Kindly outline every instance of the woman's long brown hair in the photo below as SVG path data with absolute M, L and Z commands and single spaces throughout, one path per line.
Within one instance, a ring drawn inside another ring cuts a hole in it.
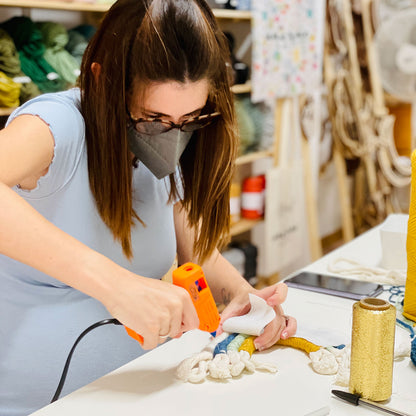
M 195 133 L 182 156 L 180 162 L 182 176 L 183 196 L 182 204 L 187 214 L 189 226 L 195 230 L 194 254 L 202 262 L 219 246 L 227 240 L 229 228 L 229 191 L 238 144 L 227 66 L 229 51 L 226 41 L 208 5 L 202 0 L 118 0 L 109 10 L 84 55 L 80 80 L 81 92 L 81 108 L 85 121 L 90 185 L 100 215 L 122 246 L 123 251 L 128 258 L 132 257 L 131 228 L 141 215 L 132 209 L 132 163 L 127 138 L 127 122 L 126 110 L 133 85 L 143 94 L 147 85 L 151 82 L 175 81 L 180 82 L 193 82 L 203 79 L 209 79 L 210 90 L 206 111 L 219 111 L 222 115 L 217 122 Z M 174 175 L 170 175 L 170 200 L 179 197 Z M 94 74 L 91 68 L 93 63 L 99 63 Z

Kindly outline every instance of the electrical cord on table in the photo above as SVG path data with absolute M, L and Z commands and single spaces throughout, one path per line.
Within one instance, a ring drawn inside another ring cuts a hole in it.
M 71 359 L 76 347 L 83 337 L 88 333 L 98 327 L 109 324 L 122 325 L 117 319 L 106 319 L 95 323 L 83 331 L 77 339 L 74 344 L 67 358 L 60 380 L 58 386 L 52 399 L 51 403 L 55 402 L 59 397 L 62 391 L 65 382 L 69 367 Z

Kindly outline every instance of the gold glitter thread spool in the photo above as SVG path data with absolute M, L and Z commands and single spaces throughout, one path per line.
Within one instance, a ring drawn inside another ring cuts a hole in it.
M 384 300 L 376 298 L 365 298 L 353 304 L 353 316 L 351 350 L 350 376 L 349 389 L 351 393 L 358 394 L 362 397 L 374 401 L 381 401 L 386 400 L 391 396 L 392 390 L 393 361 L 396 311 L 394 307 Z
M 412 169 L 411 190 L 411 194 L 409 210 L 407 241 L 406 245 L 407 247 L 407 273 L 403 311 L 403 315 L 407 318 L 416 321 L 416 151 L 413 151 L 411 158 Z

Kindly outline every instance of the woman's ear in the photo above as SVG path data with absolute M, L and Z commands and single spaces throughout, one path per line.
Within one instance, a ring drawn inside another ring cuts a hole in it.
M 95 62 L 94 61 L 91 65 L 91 70 L 94 76 L 96 82 L 97 82 L 101 72 L 101 65 L 99 63 Z

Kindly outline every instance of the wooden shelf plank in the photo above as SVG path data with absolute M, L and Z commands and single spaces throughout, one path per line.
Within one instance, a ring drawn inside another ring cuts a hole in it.
M 273 156 L 273 154 L 272 150 L 267 150 L 269 151 L 262 151 L 249 153 L 245 155 L 238 157 L 236 161 L 236 165 L 241 165 L 250 163 L 257 160 Z
M 264 220 L 262 219 L 252 220 L 243 218 L 239 221 L 231 226 L 230 232 L 231 236 L 235 236 L 243 233 L 249 231 L 258 224 Z
M 244 84 L 236 84 L 231 87 L 232 92 L 236 94 L 249 93 L 250 93 L 252 88 L 251 83 L 251 81 L 248 81 Z
M 218 19 L 225 19 L 246 20 L 251 20 L 252 16 L 252 15 L 251 11 L 238 10 L 218 9 L 213 9 L 214 16 Z
M 80 11 L 99 12 L 106 12 L 110 7 L 112 3 L 89 3 L 77 1 L 41 0 L 0 0 L 0 6 L 27 8 L 49 9 L 54 10 Z M 219 19 L 250 20 L 251 18 L 251 12 L 249 11 L 218 9 L 214 9 L 213 11 L 215 16 Z
M 0 108 L 0 116 L 9 116 L 15 109 L 16 108 Z
M 79 11 L 100 12 L 106 12 L 110 8 L 111 4 L 99 3 L 90 3 L 75 1 L 67 2 L 69 1 L 60 1 L 54 0 L 50 1 L 44 0 L 0 0 L 0 6 L 18 7 L 25 8 L 52 9 L 51 10 Z

